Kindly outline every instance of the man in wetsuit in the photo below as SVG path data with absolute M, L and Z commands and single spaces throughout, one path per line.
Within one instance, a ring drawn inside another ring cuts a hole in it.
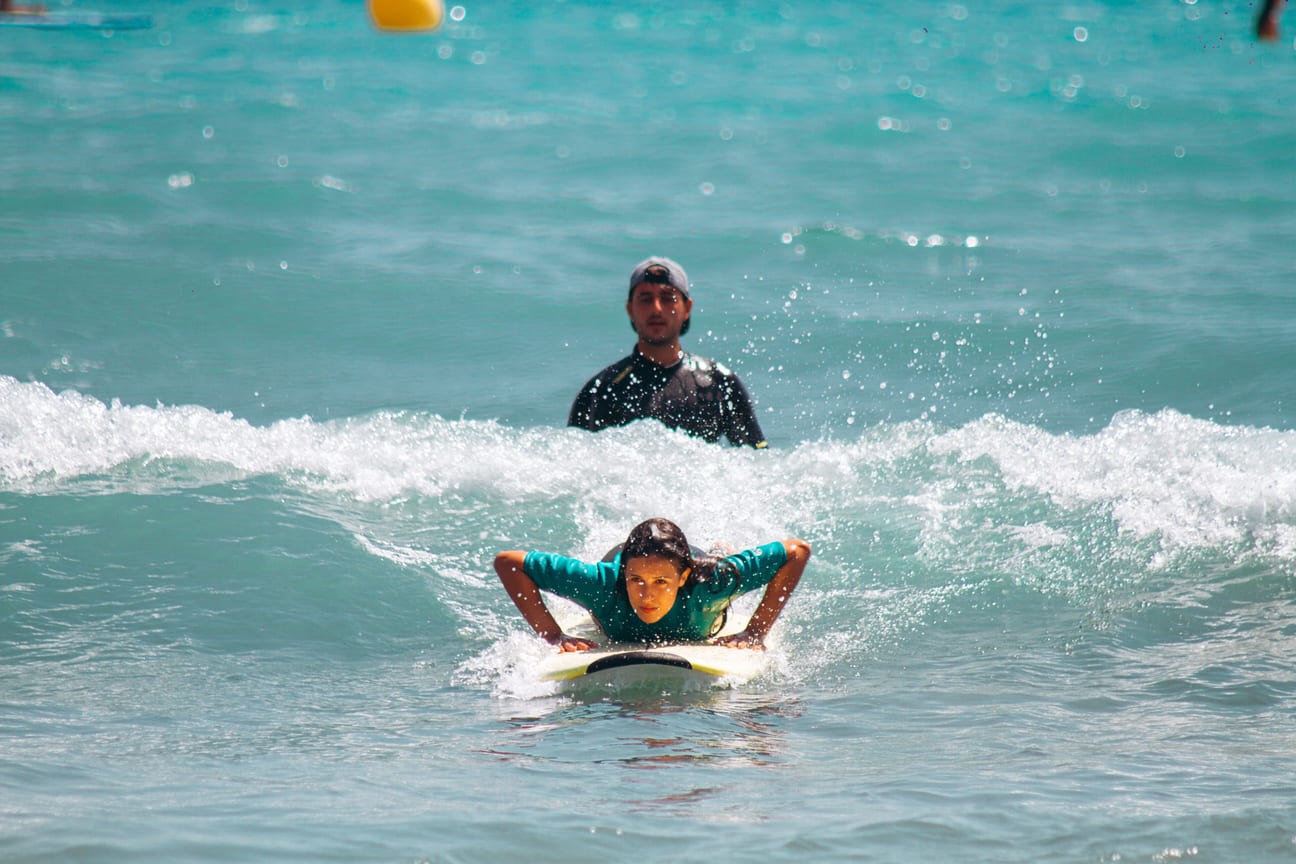
M 570 410 L 568 425 L 594 431 L 627 424 L 640 418 L 653 418 L 670 427 L 716 443 L 723 435 L 731 444 L 765 448 L 767 444 L 746 389 L 734 373 L 712 360 L 682 351 L 679 339 L 689 328 L 692 304 L 689 282 L 681 266 L 668 258 L 654 257 L 641 262 L 632 272 L 626 309 L 638 339 L 632 354 L 600 371 L 581 389 Z

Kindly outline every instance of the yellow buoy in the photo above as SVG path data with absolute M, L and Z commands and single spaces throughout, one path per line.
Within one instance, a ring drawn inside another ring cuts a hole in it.
M 381 29 L 406 31 L 431 30 L 439 26 L 444 16 L 444 7 L 443 0 L 368 0 L 369 13 L 375 25 Z

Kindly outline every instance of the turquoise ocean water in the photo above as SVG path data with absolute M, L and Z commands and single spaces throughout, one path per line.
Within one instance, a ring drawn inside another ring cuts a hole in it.
M 478 2 L 457 6 L 435 34 L 376 33 L 358 1 L 58 3 L 55 9 L 152 14 L 151 29 L 115 32 L 0 28 L 0 860 L 7 862 L 947 861 L 1291 861 L 1296 855 L 1296 269 L 1296 110 L 1293 42 L 1256 43 L 1249 2 L 678 3 Z M 673 517 L 699 545 L 805 537 L 816 553 L 776 632 L 771 672 L 744 687 L 684 695 L 556 693 L 530 672 L 542 653 L 489 571 L 495 551 L 521 546 L 596 556 L 648 515 Z M 754 395 L 772 447 L 765 453 L 707 445 L 647 423 L 594 435 L 562 427 L 579 384 L 632 345 L 622 306 L 629 269 L 649 253 L 678 258 L 695 282 L 695 323 L 685 345 L 735 367 Z

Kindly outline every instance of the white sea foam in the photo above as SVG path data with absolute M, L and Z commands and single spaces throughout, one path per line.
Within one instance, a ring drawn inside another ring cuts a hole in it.
M 1291 530 L 1296 521 L 1296 433 L 1221 425 L 1167 410 L 1152 414 L 1122 412 L 1100 433 L 1084 436 L 1050 434 L 1040 429 L 992 415 L 932 439 L 931 451 L 954 455 L 964 463 L 989 457 L 1010 489 L 1031 489 L 1044 493 L 1064 508 L 1097 506 L 1109 510 L 1121 529 L 1141 537 L 1156 536 L 1172 547 L 1196 547 L 1240 543 L 1252 536 L 1291 556 Z
M 440 500 L 448 518 L 473 524 L 483 509 L 497 514 L 540 502 L 577 528 L 578 554 L 595 556 L 622 539 L 628 526 L 650 514 L 670 515 L 699 543 L 751 544 L 800 532 L 824 538 L 872 533 L 883 522 L 912 517 L 922 523 L 925 542 L 965 543 L 970 532 L 1000 533 L 1027 550 L 1066 544 L 1071 536 L 1065 518 L 1021 520 L 1022 496 L 1044 496 L 1060 514 L 1098 511 L 1134 538 L 1155 538 L 1170 550 L 1254 542 L 1264 551 L 1290 558 L 1296 521 L 1296 433 L 1222 425 L 1172 412 L 1118 414 L 1107 428 L 1093 435 L 1057 434 L 992 415 L 948 431 L 920 422 L 866 429 L 856 441 L 805 442 L 791 449 L 762 452 L 717 447 L 643 423 L 594 435 L 570 429 L 512 429 L 490 421 L 449 420 L 429 414 L 386 413 L 328 422 L 296 417 L 263 427 L 199 406 L 130 406 L 0 377 L 0 484 L 15 492 L 182 488 L 267 474 L 309 494 L 389 506 L 414 498 Z M 374 546 L 374 553 L 409 561 L 412 550 Z M 483 526 L 481 540 L 499 540 Z

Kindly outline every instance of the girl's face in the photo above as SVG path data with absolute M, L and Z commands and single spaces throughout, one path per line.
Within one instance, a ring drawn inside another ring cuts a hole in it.
M 690 571 L 677 572 L 675 563 L 668 559 L 660 557 L 637 557 L 627 560 L 625 570 L 625 582 L 629 602 L 639 618 L 645 623 L 652 624 L 662 619 L 674 605 L 678 592 L 687 579 Z

